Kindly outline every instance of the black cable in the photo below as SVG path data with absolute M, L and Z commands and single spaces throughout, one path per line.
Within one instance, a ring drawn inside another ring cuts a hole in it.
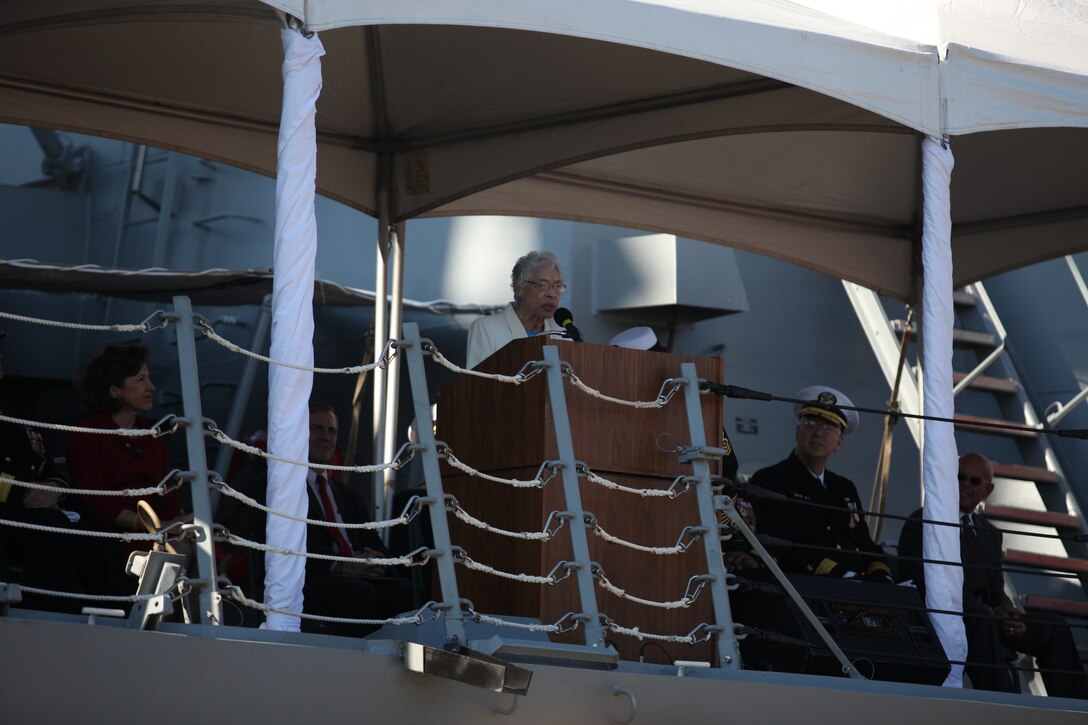
M 812 648 L 811 643 L 807 640 L 760 628 L 743 625 L 738 625 L 735 629 L 735 633 L 774 643 L 803 648 Z
M 955 419 L 856 406 L 843 405 L 836 403 L 833 407 L 843 410 L 851 410 L 861 413 L 868 413 L 883 416 L 891 416 L 981 427 L 1033 433 L 1088 440 L 1088 429 L 1070 429 L 1060 430 L 1043 427 L 1038 428 L 1019 424 L 979 420 L 959 421 Z M 700 389 L 728 398 L 780 402 L 805 405 L 820 405 L 817 401 L 796 399 L 753 390 L 738 386 L 721 384 L 703 379 L 700 383 Z
M 794 505 L 881 518 L 904 521 L 916 520 L 921 523 L 960 529 L 968 528 L 979 530 L 974 526 L 969 527 L 959 522 L 945 522 L 903 515 L 892 514 L 863 510 L 849 510 L 840 506 L 793 498 L 766 488 L 749 483 L 739 483 L 721 477 L 711 478 L 712 486 L 721 487 L 725 493 L 743 498 L 772 501 Z M 1088 534 L 1062 535 L 1011 529 L 1000 529 L 1003 534 L 1035 537 L 1077 543 L 1088 542 Z
M 1083 674 L 1083 671 L 1016 665 L 1011 663 L 1005 664 L 978 662 L 972 662 L 927 656 L 914 653 L 901 653 L 885 651 L 876 652 L 864 649 L 858 649 L 859 645 L 851 646 L 836 642 L 851 664 L 857 666 L 853 659 L 863 657 L 867 659 L 877 657 L 885 661 L 903 662 L 908 664 L 963 665 L 986 669 L 1003 669 L 1021 672 L 1068 674 Z M 830 655 L 831 651 L 825 644 L 813 642 L 765 629 L 743 625 L 736 627 L 736 633 L 768 642 L 808 649 L 812 651 Z M 914 642 L 901 642 L 907 646 L 918 647 Z M 888 640 L 878 640 L 886 644 Z M 879 661 L 873 664 L 879 665 Z
M 805 544 L 757 533 L 757 537 L 767 548 L 786 549 L 790 548 L 843 554 L 843 550 L 832 547 L 813 544 Z M 982 564 L 973 564 L 970 568 L 982 570 L 994 570 L 1011 573 L 1066 579 L 1080 577 L 1078 573 L 1049 571 L 1016 567 L 995 566 Z M 901 561 L 909 561 L 938 564 L 965 568 L 964 562 L 958 562 L 899 556 L 857 550 L 848 553 L 865 558 L 878 559 L 896 558 Z
M 860 606 L 866 606 L 876 609 L 889 609 L 931 614 L 941 614 L 973 619 L 997 621 L 1006 621 L 1010 618 L 990 613 L 977 613 L 953 610 L 933 609 L 927 607 L 923 604 L 919 605 L 902 603 L 888 604 L 875 603 L 870 599 L 853 598 L 847 594 L 836 593 L 832 596 L 806 596 L 802 594 L 802 598 Z M 740 590 L 746 592 L 752 591 L 779 595 L 787 598 L 788 594 L 782 585 L 750 579 L 734 574 L 734 581 L 740 585 Z M 1024 623 L 1047 624 L 1052 623 L 1026 612 L 1016 619 Z M 1065 625 L 1071 628 L 1088 629 L 1088 623 L 1071 623 L 1066 620 Z M 858 586 L 867 586 L 872 583 L 856 579 Z
M 673 664 L 674 660 L 670 654 L 661 643 L 651 640 L 647 640 L 639 649 L 638 656 L 641 663 L 644 659 L 644 654 L 646 649 L 651 646 L 655 646 L 662 651 L 666 658 L 667 663 Z

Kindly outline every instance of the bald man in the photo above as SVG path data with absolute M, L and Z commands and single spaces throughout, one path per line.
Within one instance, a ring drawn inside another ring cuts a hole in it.
M 1023 614 L 1006 594 L 1001 566 L 1003 546 L 1002 532 L 984 517 L 977 508 L 994 490 L 992 464 L 979 453 L 967 453 L 959 459 L 958 482 L 961 519 L 961 556 L 964 566 L 963 600 L 964 622 L 968 644 L 968 657 L 965 671 L 975 689 L 1012 692 L 1020 692 L 1017 679 L 1005 660 L 1010 651 L 1026 652 L 1036 657 L 1048 695 L 1088 699 L 1088 681 L 1068 627 L 1062 618 L 1044 613 Z M 900 569 L 903 580 L 912 580 L 924 594 L 924 568 L 922 564 L 922 512 L 919 508 L 904 525 L 899 542 Z

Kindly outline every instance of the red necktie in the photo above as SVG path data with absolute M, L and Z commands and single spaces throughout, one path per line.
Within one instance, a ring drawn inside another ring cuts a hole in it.
M 326 521 L 333 523 L 337 523 L 331 492 L 326 476 L 322 474 L 317 474 L 316 481 Z M 354 554 L 352 548 L 341 528 L 337 527 L 329 527 L 333 538 L 340 551 L 341 556 L 350 557 Z

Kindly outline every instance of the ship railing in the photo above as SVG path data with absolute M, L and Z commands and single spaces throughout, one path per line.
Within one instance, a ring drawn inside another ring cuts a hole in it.
M 543 346 L 543 360 L 527 362 L 515 375 L 497 376 L 462 369 L 452 363 L 411 323 L 406 323 L 403 339 L 390 341 L 376 366 L 387 365 L 395 354 L 405 355 L 420 440 L 404 444 L 391 461 L 359 466 L 323 466 L 328 469 L 367 472 L 398 469 L 415 457 L 422 463 L 426 495 L 411 498 L 399 516 L 383 521 L 343 524 L 345 528 L 383 529 L 410 524 L 425 512 L 434 537 L 433 546 L 398 556 L 372 558 L 373 565 L 413 567 L 434 564 L 441 596 L 404 616 L 384 619 L 341 619 L 303 612 L 294 615 L 319 621 L 396 625 L 417 624 L 441 617 L 448 642 L 467 644 L 465 621 L 559 635 L 579 628 L 585 649 L 607 649 L 607 634 L 634 637 L 641 641 L 691 643 L 714 639 L 718 667 L 735 669 L 742 667 L 738 641 L 753 629 L 733 621 L 729 592 L 749 585 L 741 573 L 728 571 L 723 563 L 722 536 L 741 535 L 773 575 L 781 593 L 791 599 L 850 677 L 863 677 L 776 563 L 775 558 L 736 509 L 736 496 L 759 495 L 753 486 L 741 492 L 711 475 L 709 463 L 725 453 L 706 442 L 699 396 L 701 382 L 692 363 L 682 363 L 678 376 L 665 380 L 655 401 L 622 401 L 588 387 L 560 357 L 558 345 Z M 296 518 L 270 508 L 234 488 L 206 465 L 204 440 L 208 437 L 248 454 L 271 458 L 267 452 L 231 439 L 202 414 L 195 344 L 196 334 L 208 335 L 208 327 L 192 312 L 188 298 L 177 297 L 173 312 L 159 312 L 137 325 L 96 326 L 108 331 L 149 333 L 176 325 L 184 416 L 167 416 L 148 429 L 112 431 L 118 435 L 185 435 L 189 466 L 172 472 L 155 486 L 115 491 L 64 489 L 78 495 L 154 496 L 188 484 L 193 504 L 193 523 L 142 534 L 60 529 L 48 533 L 150 541 L 163 547 L 186 538 L 194 544 L 198 577 L 172 576 L 167 591 L 142 586 L 135 595 L 113 597 L 21 587 L 31 593 L 81 599 L 90 603 L 129 603 L 142 626 L 150 622 L 149 607 L 166 614 L 173 603 L 195 600 L 199 605 L 186 613 L 189 621 L 221 624 L 223 597 L 265 613 L 273 610 L 216 573 L 215 541 L 266 552 L 275 548 L 234 535 L 213 520 L 209 492 L 233 498 L 266 514 Z M 424 365 L 426 355 L 448 369 L 494 378 L 497 383 L 519 385 L 542 375 L 548 387 L 558 451 L 557 459 L 542 462 L 534 479 L 506 479 L 477 471 L 436 438 Z M 677 477 L 667 489 L 638 488 L 612 482 L 593 471 L 575 456 L 566 405 L 566 385 L 606 402 L 644 409 L 663 407 L 680 393 L 687 414 L 689 442 L 677 449 L 680 461 L 693 467 L 691 474 Z M 677 533 L 676 543 L 640 544 L 612 535 L 581 502 L 581 480 L 624 494 L 664 499 L 695 495 L 699 519 Z M 551 512 L 540 531 L 511 531 L 476 517 L 443 488 L 440 461 L 462 472 L 515 487 L 563 486 L 564 510 Z M 545 587 L 572 578 L 578 588 L 578 608 L 553 623 L 524 623 L 481 613 L 459 591 L 456 566 Z M 666 557 L 701 547 L 706 570 L 693 573 L 686 588 L 675 600 L 655 601 L 630 593 L 590 558 L 588 540 L 590 533 L 611 544 Z M 547 574 L 502 571 L 476 559 L 450 539 L 449 517 L 496 535 L 542 541 L 568 535 L 573 553 L 570 561 L 558 561 Z M 652 608 L 688 609 L 705 590 L 711 598 L 714 621 L 697 623 L 687 633 L 653 633 L 615 621 L 599 609 L 599 590 Z M 7 422 L 73 431 L 77 427 L 2 417 Z M 0 586 L 0 599 L 10 602 L 19 598 L 20 586 Z M 358 374 L 357 367 L 311 369 L 318 374 Z M 53 488 L 51 483 L 9 481 L 30 488 Z M 276 549 L 277 553 L 335 559 L 331 556 Z M 1026 570 L 1020 573 L 1070 577 L 1068 573 Z M 872 512 L 858 512 L 861 516 L 906 518 Z M 329 526 L 328 522 L 299 518 L 308 525 Z M 93 617 L 104 611 L 92 606 L 87 612 Z M 68 325 L 20 317 L 21 321 Z M 301 466 L 316 467 L 305 461 L 286 461 Z M 237 348 L 222 338 L 216 341 L 228 348 Z M 1010 532 L 1058 538 L 1062 535 Z M 959 525 L 927 521 L 931 525 Z

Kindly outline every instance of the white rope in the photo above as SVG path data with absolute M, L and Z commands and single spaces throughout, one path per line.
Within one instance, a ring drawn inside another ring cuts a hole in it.
M 451 505 L 452 511 L 457 518 L 468 524 L 492 533 L 509 537 L 527 540 L 542 541 L 548 541 L 553 537 L 555 532 L 546 530 L 539 532 L 514 532 L 495 527 L 481 520 L 475 518 L 466 511 L 456 502 Z
M 323 368 L 298 365 L 278 360 L 247 350 L 220 336 L 207 323 L 201 322 L 199 326 L 202 333 L 210 339 L 231 351 L 266 363 L 288 368 L 316 373 L 329 374 L 358 374 L 364 371 L 368 372 L 380 367 L 388 366 L 389 359 L 383 356 L 379 361 L 373 363 L 348 367 L 334 368 Z
M 642 632 L 638 627 L 630 628 L 621 626 L 612 622 L 608 622 L 607 627 L 610 631 L 620 634 L 631 636 L 640 641 L 647 640 L 676 643 L 695 644 L 701 640 L 696 639 L 693 635 L 682 636 L 676 635 L 664 635 Z
M 115 435 L 125 437 L 139 437 L 148 436 L 157 437 L 162 435 L 157 426 L 149 428 L 128 429 L 124 428 L 110 429 L 84 427 L 43 422 L 16 418 L 0 414 L 0 421 L 24 426 L 54 430 L 72 433 L 84 433 L 102 435 Z
M 140 533 L 132 532 L 120 533 L 48 526 L 10 520 L 0 517 L 0 525 L 8 526 L 44 532 L 96 538 L 104 538 L 118 540 L 123 542 L 146 541 L 165 543 L 165 536 L 162 532 L 158 533 Z
M 565 368 L 564 372 L 569 380 L 575 387 L 592 396 L 601 400 L 638 409 L 659 409 L 665 406 L 680 387 L 681 383 L 673 383 L 668 392 L 664 393 L 664 387 L 672 381 L 667 381 L 656 399 L 652 401 L 632 401 L 621 399 L 606 395 L 582 382 L 571 370 Z
M 444 453 L 445 460 L 451 467 L 461 471 L 472 476 L 497 483 L 505 484 L 517 488 L 538 488 L 544 486 L 550 479 L 543 479 L 539 477 L 531 480 L 524 480 L 505 478 L 495 476 L 481 472 L 462 462 L 454 456 L 454 454 L 447 448 Z
M 488 615 L 473 612 L 471 616 L 475 621 L 493 625 L 518 629 L 536 632 L 557 633 L 563 630 L 558 624 L 531 624 L 512 622 Z
M 624 540 L 611 534 L 606 531 L 598 524 L 594 523 L 591 529 L 599 536 L 606 541 L 615 544 L 636 550 L 657 555 L 672 555 L 682 553 L 686 551 L 688 547 L 678 544 L 668 547 L 661 547 L 647 546 Z
M 125 324 L 99 325 L 64 322 L 26 316 L 0 311 L 0 318 L 52 327 L 89 331 L 124 332 L 138 332 L 145 333 L 151 330 L 146 321 L 139 324 Z
M 166 493 L 166 484 L 162 483 L 155 487 L 132 489 L 89 489 L 69 488 L 65 486 L 21 481 L 16 479 L 6 478 L 0 478 L 0 483 L 33 489 L 55 492 L 61 494 L 110 496 L 127 497 L 135 497 L 153 495 L 162 495 Z
M 259 611 L 268 612 L 297 617 L 301 619 L 324 622 L 350 624 L 381 625 L 422 624 L 424 620 L 419 612 L 410 617 L 401 617 L 382 619 L 344 618 L 295 612 L 274 607 L 258 602 L 247 597 L 235 586 L 223 591 L 227 596 L 243 605 Z
M 501 571 L 480 563 L 476 562 L 467 556 L 462 554 L 456 561 L 462 564 L 469 569 L 493 575 L 499 577 L 527 583 L 546 584 L 550 585 L 556 583 L 557 579 L 553 576 L 543 576 L 520 573 L 510 573 Z
M 362 563 L 375 566 L 395 566 L 399 565 L 410 566 L 414 563 L 412 559 L 408 557 L 375 558 L 355 557 L 349 557 L 302 552 L 270 546 L 244 538 L 224 531 L 225 540 L 229 543 L 264 552 L 328 561 L 350 563 Z
M 133 602 L 146 601 L 161 596 L 157 593 L 128 595 L 100 595 L 59 591 L 26 586 L 19 584 L 20 591 L 41 595 L 54 597 L 106 602 Z
M 461 367 L 451 362 L 432 344 L 428 347 L 428 351 L 434 361 L 455 373 L 468 375 L 510 384 L 519 385 L 535 376 L 541 368 L 537 367 L 532 368 L 529 372 L 525 372 L 525 368 L 536 364 L 531 362 L 515 375 L 492 374 Z
M 646 599 L 632 595 L 611 583 L 600 571 L 596 571 L 595 576 L 598 583 L 602 588 L 620 598 L 638 603 L 646 606 L 664 609 L 680 609 L 690 607 L 692 601 L 687 597 L 680 600 L 668 602 L 662 602 Z
M 254 499 L 232 488 L 226 482 L 216 481 L 216 487 L 221 493 L 240 501 L 244 504 L 267 513 L 291 520 L 297 521 L 312 525 L 336 528 L 372 530 L 394 527 L 407 524 L 412 518 L 403 514 L 399 518 L 373 522 L 359 523 L 333 522 L 312 519 L 304 517 L 298 517 L 272 509 L 260 503 Z
M 336 471 L 347 471 L 361 473 L 370 473 L 392 469 L 399 469 L 401 465 L 398 451 L 398 459 L 388 463 L 354 466 L 311 463 L 272 455 L 258 448 L 233 439 L 217 427 L 211 426 L 207 430 L 215 440 L 246 453 L 263 458 L 314 469 Z
M 603 478 L 588 469 L 584 469 L 583 474 L 587 481 L 600 485 L 603 487 L 627 493 L 636 494 L 643 497 L 673 497 L 674 495 L 669 489 L 644 489 L 634 488 L 622 485 Z

